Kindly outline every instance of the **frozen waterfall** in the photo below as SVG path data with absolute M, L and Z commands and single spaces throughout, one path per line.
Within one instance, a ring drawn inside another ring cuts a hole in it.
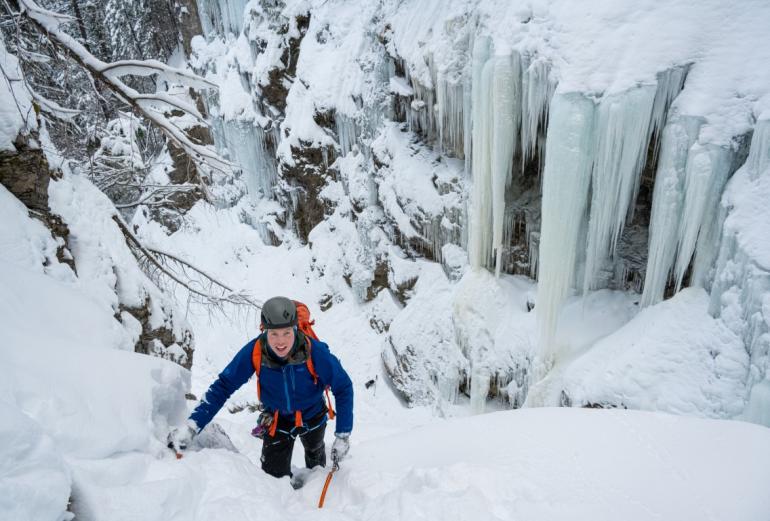
M 277 167 L 272 154 L 268 152 L 266 140 L 270 138 L 269 133 L 265 131 L 250 119 L 226 119 L 218 116 L 214 121 L 214 140 L 218 151 L 235 163 L 241 166 L 248 191 L 251 197 L 255 198 L 272 196 L 272 189 L 277 178 Z
M 277 165 L 272 149 L 279 138 L 277 128 L 269 123 L 252 100 L 250 75 L 242 72 L 247 68 L 245 64 L 230 61 L 223 55 L 216 63 L 208 64 L 212 72 L 217 75 L 222 86 L 220 94 L 206 97 L 205 101 L 211 116 L 214 142 L 218 152 L 240 167 L 248 192 L 252 199 L 272 198 L 273 188 L 277 179 Z M 232 35 L 239 35 L 243 28 L 248 0 L 200 0 L 199 5 L 199 14 L 203 30 L 207 39 L 221 38 L 232 41 Z
M 208 37 L 214 34 L 218 34 L 224 37 L 227 33 L 238 34 L 243 30 L 244 16 L 244 11 L 250 0 L 198 0 L 199 16 L 204 34 Z
M 465 120 L 464 127 L 471 129 L 470 163 L 473 180 L 468 232 L 469 238 L 468 250 L 471 266 L 475 269 L 493 266 L 498 276 L 502 268 L 502 257 L 506 236 L 510 235 L 512 213 L 507 210 L 506 192 L 515 174 L 522 171 L 522 165 L 534 157 L 542 141 L 540 130 L 546 119 L 547 108 L 555 85 L 549 78 L 547 66 L 541 61 L 525 59 L 517 51 L 496 55 L 489 39 L 480 36 L 474 41 L 472 55 L 470 108 L 465 108 L 471 115 L 470 120 Z M 455 120 L 459 125 L 459 116 Z
M 547 360 L 557 356 L 559 348 L 553 345 L 559 310 L 571 287 L 578 285 L 584 291 L 606 287 L 606 279 L 601 272 L 612 271 L 618 245 L 626 224 L 631 221 L 639 191 L 641 174 L 648 161 L 655 158 L 657 150 L 656 140 L 674 98 L 682 89 L 686 73 L 686 68 L 674 68 L 658 75 L 656 84 L 641 85 L 622 92 L 606 94 L 595 102 L 579 94 L 557 94 L 552 102 L 546 141 L 541 234 L 538 270 L 539 289 L 537 302 L 542 356 Z M 661 162 L 662 170 L 679 180 L 679 157 L 676 146 L 667 145 L 664 138 L 664 148 Z M 672 205 L 663 201 L 673 195 L 664 187 L 659 195 L 656 186 L 656 196 L 661 195 L 661 203 L 666 209 Z M 665 224 L 651 229 L 650 234 L 668 233 Z M 658 178 L 665 184 L 671 184 L 666 178 Z

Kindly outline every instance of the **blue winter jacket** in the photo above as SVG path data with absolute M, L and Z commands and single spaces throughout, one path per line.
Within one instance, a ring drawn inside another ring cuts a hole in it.
M 335 399 L 336 419 L 335 433 L 351 433 L 353 422 L 353 384 L 337 357 L 331 353 L 327 344 L 311 339 L 311 357 L 318 380 L 316 384 L 308 369 L 305 356 L 300 358 L 289 356 L 285 364 L 270 362 L 263 354 L 260 372 L 261 401 L 267 412 L 279 411 L 280 415 L 294 422 L 294 411 L 301 411 L 303 419 L 307 420 L 321 413 L 324 407 L 323 392 L 326 386 L 330 386 Z M 252 358 L 252 353 L 255 343 L 255 339 L 248 342 L 235 356 L 209 388 L 203 398 L 190 417 L 201 430 L 209 423 L 231 395 L 255 374 Z M 260 343 L 272 354 L 265 333 L 260 337 Z

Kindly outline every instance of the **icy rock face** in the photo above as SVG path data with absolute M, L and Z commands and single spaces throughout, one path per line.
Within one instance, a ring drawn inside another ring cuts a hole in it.
M 194 345 L 192 334 L 184 318 L 171 299 L 160 290 L 142 271 L 126 243 L 126 239 L 112 219 L 115 209 L 107 197 L 83 177 L 66 172 L 62 179 L 51 184 L 49 191 L 52 211 L 60 214 L 69 228 L 68 244 L 76 266 L 80 286 L 107 309 L 112 309 L 114 316 L 126 332 L 124 348 L 170 360 L 187 368 L 191 368 Z
M 468 375 L 468 363 L 454 339 L 454 326 L 452 318 L 452 289 L 442 271 L 437 265 L 424 263 L 416 288 L 416 295 L 391 324 L 382 353 L 385 368 L 395 388 L 409 405 L 439 405 L 443 402 L 455 403 L 461 386 L 467 385 Z M 419 292 L 423 285 L 430 285 L 434 292 L 430 293 Z
M 729 182 L 722 199 L 719 223 L 722 233 L 711 291 L 710 312 L 721 319 L 736 334 L 742 338 L 750 358 L 750 368 L 748 378 L 749 398 L 743 415 L 745 419 L 770 426 L 770 418 L 767 412 L 770 408 L 770 322 L 770 244 L 768 240 L 770 227 L 770 214 L 767 203 L 770 198 L 770 118 L 758 121 L 751 143 L 748 160 Z
M 445 275 L 432 264 L 423 263 L 414 296 L 394 320 L 385 341 L 383 360 L 393 385 L 410 405 L 430 405 L 440 411 L 467 398 L 474 413 L 483 413 L 489 406 L 489 401 L 494 400 L 506 407 L 522 406 L 527 394 L 536 344 L 532 341 L 535 325 L 534 316 L 527 311 L 526 295 L 533 283 L 522 278 L 506 276 L 497 278 L 485 271 L 467 270 L 458 284 L 450 284 Z M 425 292 L 426 286 L 431 288 L 431 293 Z
M 295 85 L 301 45 L 311 20 L 307 12 L 296 12 L 282 3 L 264 2 L 247 6 L 247 2 L 224 0 L 220 2 L 203 2 L 200 9 L 204 33 L 209 40 L 207 45 L 196 41 L 196 66 L 209 71 L 209 77 L 220 83 L 220 94 L 207 100 L 215 123 L 214 140 L 219 151 L 241 168 L 253 205 L 258 206 L 260 199 L 274 199 L 291 212 L 272 220 L 294 230 L 302 241 L 307 241 L 310 232 L 331 210 L 319 197 L 323 187 L 337 175 L 332 165 L 337 154 L 333 139 L 327 135 L 333 133 L 334 123 L 332 113 L 317 112 L 313 104 L 307 105 L 306 85 Z M 280 233 L 277 229 L 264 229 L 264 241 L 275 243 Z M 222 56 L 220 45 L 231 45 L 227 53 Z M 264 215 L 255 220 L 265 222 Z M 296 122 L 297 117 L 306 121 Z
M 393 229 L 396 242 L 410 254 L 440 261 L 443 245 L 461 243 L 464 217 L 463 208 L 467 184 L 461 161 L 446 158 L 430 151 L 408 133 L 404 133 L 394 124 L 385 124 L 382 133 L 371 143 L 376 167 L 372 177 L 377 203 L 382 209 Z

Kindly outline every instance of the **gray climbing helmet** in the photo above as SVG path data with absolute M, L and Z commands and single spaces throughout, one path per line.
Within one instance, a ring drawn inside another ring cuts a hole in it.
M 297 326 L 297 311 L 296 306 L 293 301 L 285 297 L 278 296 L 269 299 L 263 304 L 261 314 L 261 324 L 263 329 L 276 329 Z

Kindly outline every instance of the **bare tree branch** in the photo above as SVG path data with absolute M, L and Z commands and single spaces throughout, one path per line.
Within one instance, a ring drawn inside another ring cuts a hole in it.
M 148 248 L 134 235 L 120 216 L 113 215 L 113 219 L 121 230 L 132 252 L 140 262 L 140 265 L 145 265 L 145 273 L 153 279 L 157 279 L 156 272 L 184 288 L 192 295 L 207 303 L 218 305 L 228 304 L 261 309 L 261 303 L 242 292 L 237 292 L 211 275 L 187 261 L 173 254 L 157 249 Z M 169 263 L 176 264 L 202 278 L 211 291 L 202 290 L 192 286 L 191 279 L 185 280 L 169 266 Z
M 169 185 L 158 187 L 142 197 L 138 200 L 133 202 L 121 204 L 115 204 L 116 209 L 125 209 L 132 208 L 143 205 L 148 206 L 162 206 L 171 204 L 174 202 L 166 197 L 170 195 L 194 190 L 198 187 L 188 184 L 186 185 Z M 156 199 L 160 195 L 162 199 Z M 140 188 L 146 188 L 144 185 Z

